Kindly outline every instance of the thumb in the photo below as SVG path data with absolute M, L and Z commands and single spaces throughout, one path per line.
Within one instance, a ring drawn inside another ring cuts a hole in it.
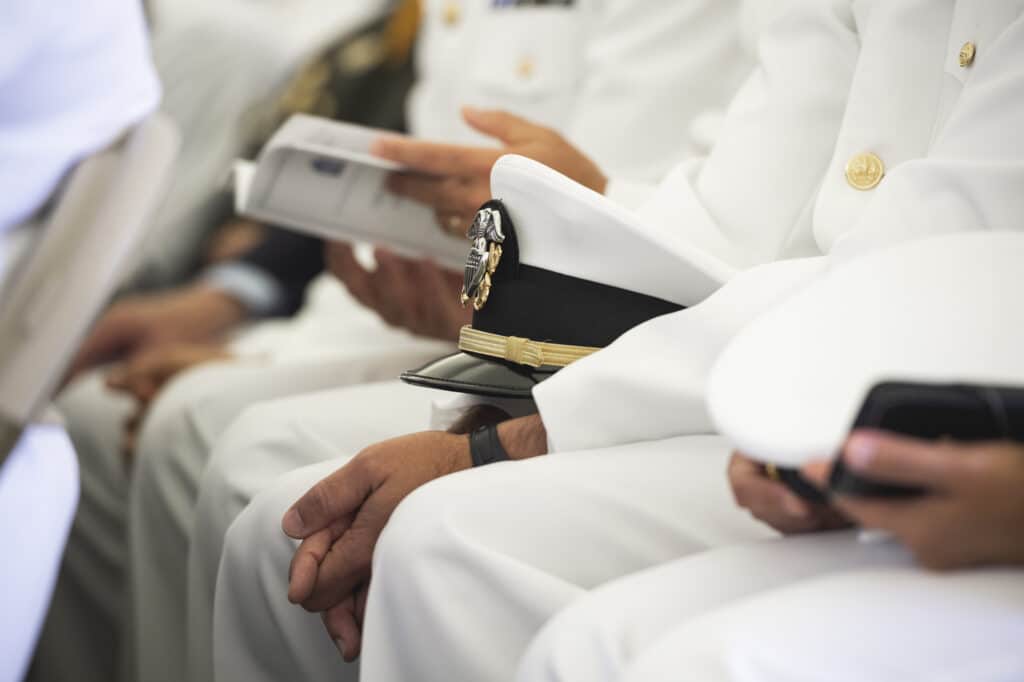
M 483 134 L 498 139 L 506 145 L 520 144 L 538 137 L 547 129 L 526 119 L 502 110 L 484 110 L 466 106 L 462 111 L 463 118 L 470 127 Z
M 330 526 L 334 522 L 351 515 L 363 503 L 370 491 L 370 480 L 361 473 L 361 469 L 349 463 L 315 485 L 297 501 L 292 506 L 285 514 L 282 520 L 282 530 L 289 536 L 295 539 L 304 539 L 321 530 Z
M 69 370 L 69 375 L 73 376 L 100 364 L 116 359 L 118 355 L 129 351 L 137 344 L 139 335 L 138 329 L 113 316 L 108 316 L 100 319 L 94 326 L 78 350 Z

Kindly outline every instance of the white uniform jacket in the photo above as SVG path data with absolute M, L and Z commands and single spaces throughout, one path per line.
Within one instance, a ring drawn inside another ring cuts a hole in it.
M 597 162 L 612 179 L 608 195 L 626 204 L 636 204 L 639 188 L 634 182 L 657 182 L 682 158 L 692 155 L 690 127 L 701 112 L 724 107 L 752 66 L 740 43 L 739 0 L 577 0 L 573 2 L 517 6 L 493 0 L 423 0 L 423 18 L 417 50 L 418 81 L 410 98 L 409 117 L 412 132 L 425 138 L 477 144 L 495 144 L 471 130 L 460 118 L 461 106 L 506 109 L 556 129 Z
M 639 326 L 605 350 L 568 368 L 534 390 L 553 450 L 576 450 L 711 431 L 703 402 L 706 373 L 722 346 L 746 321 L 829 266 L 825 254 L 841 258 L 909 239 L 960 230 L 1020 229 L 1024 215 L 1024 138 L 1018 132 L 1024 113 L 1024 0 L 807 0 L 796 4 L 767 31 L 759 47 L 760 63 L 731 106 L 718 143 L 706 160 L 685 163 L 675 170 L 641 212 L 653 229 L 682 232 L 688 239 L 741 271 L 760 264 L 782 261 L 740 274 L 702 304 Z

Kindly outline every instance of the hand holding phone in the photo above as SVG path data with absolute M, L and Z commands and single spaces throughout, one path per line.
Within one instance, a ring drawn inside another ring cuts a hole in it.
M 1007 441 L 1024 442 L 1024 389 L 995 386 L 887 382 L 875 386 L 869 393 L 850 430 L 873 429 L 930 441 L 947 439 L 958 442 Z M 853 473 L 838 459 L 831 473 L 828 489 L 830 493 L 856 497 L 903 498 L 918 496 L 927 492 L 921 488 L 888 484 L 866 479 Z M 815 502 L 823 502 L 827 498 L 793 469 L 778 469 L 778 477 L 800 496 Z

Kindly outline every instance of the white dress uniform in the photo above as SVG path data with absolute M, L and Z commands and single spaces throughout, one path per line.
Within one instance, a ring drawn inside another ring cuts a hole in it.
M 709 254 L 740 269 L 777 259 L 792 259 L 748 270 L 700 305 L 645 323 L 603 351 L 566 368 L 534 391 L 555 455 L 458 474 L 427 485 L 403 502 L 377 545 L 361 667 L 368 680 L 507 679 L 531 637 L 562 605 L 628 567 L 652 566 L 658 553 L 680 554 L 765 537 L 768 530 L 738 515 L 725 489 L 726 441 L 699 434 L 713 431 L 702 402 L 707 371 L 723 344 L 750 319 L 821 275 L 832 255 L 838 258 L 929 234 L 973 229 L 1017 229 L 1024 210 L 1024 141 L 1012 133 L 1024 109 L 1018 20 L 1022 3 L 914 0 L 800 2 L 761 40 L 761 66 L 733 103 L 716 147 L 706 161 L 682 165 L 641 213 L 655 229 L 680 231 Z M 326 670 L 331 661 L 313 663 L 313 640 L 322 625 L 284 599 L 287 566 L 294 547 L 277 528 L 283 510 L 310 486 L 345 461 L 339 460 L 295 473 L 257 498 L 229 530 L 217 592 L 215 642 L 219 672 L 251 671 L 272 658 L 294 661 L 301 671 Z M 706 476 L 697 459 L 717 461 L 719 486 L 689 484 Z M 274 428 L 281 438 L 302 421 Z
M 781 682 L 785 680 L 1014 680 L 1024 678 L 1024 654 L 1018 644 L 1024 636 L 1024 568 L 1017 566 L 932 574 L 914 566 L 909 554 L 895 542 L 845 531 L 714 550 L 638 574 L 597 590 L 555 617 L 531 646 L 517 677 L 525 682 L 704 680 L 711 682 Z M 886 380 L 981 386 L 1024 384 L 1020 340 L 1024 333 L 1024 312 L 1007 301 L 1020 287 L 1019 263 L 1024 254 L 1024 232 L 967 233 L 920 240 L 857 260 L 747 326 L 728 347 L 712 371 L 708 401 L 718 426 L 751 457 L 794 467 L 840 448 L 871 387 Z M 763 363 L 765 349 L 775 353 L 770 367 Z
M 154 406 L 140 436 L 134 489 L 130 496 L 119 451 L 120 419 L 131 407 L 126 400 L 117 411 L 100 405 L 110 397 L 96 376 L 64 393 L 62 408 L 86 417 L 75 420 L 74 439 L 89 451 L 83 458 L 84 477 L 97 483 L 84 489 L 82 514 L 95 520 L 82 528 L 81 551 L 68 556 L 81 578 L 73 601 L 94 630 L 113 638 L 122 604 L 125 507 L 130 504 L 131 585 L 134 596 L 132 634 L 138 659 L 134 667 L 142 679 L 179 679 L 184 676 L 186 619 L 192 635 L 191 674 L 198 679 L 209 678 L 212 595 L 224 529 L 255 489 L 280 473 L 308 461 L 301 457 L 288 467 L 268 466 L 263 477 L 255 459 L 237 472 L 246 480 L 245 495 L 216 499 L 216 517 L 226 520 L 213 526 L 194 523 L 197 484 L 214 440 L 240 411 L 257 400 L 392 378 L 402 370 L 441 355 L 451 346 L 390 330 L 357 307 L 338 287 L 320 282 L 316 302 L 293 323 L 267 325 L 239 340 L 241 352 L 271 357 L 197 369 L 174 383 Z M 418 55 L 421 78 L 409 101 L 412 132 L 424 137 L 466 143 L 483 141 L 457 116 L 462 104 L 505 108 L 561 130 L 613 177 L 610 194 L 630 202 L 688 151 L 689 124 L 701 111 L 725 104 L 751 63 L 739 46 L 735 2 L 690 0 L 666 6 L 657 0 L 580 1 L 569 5 L 498 7 L 485 0 L 425 2 Z M 194 587 L 186 615 L 186 573 Z M 384 431 L 364 430 L 367 443 Z M 186 559 L 203 570 L 186 569 Z
M 159 87 L 149 59 L 140 5 L 132 0 L 61 0 L 46 4 L 0 1 L 0 184 L 5 189 L 0 197 L 0 283 L 11 273 L 13 241 L 29 235 L 31 221 L 76 162 L 110 144 L 124 131 L 153 111 L 159 101 Z M 46 613 L 78 497 L 78 472 L 74 449 L 60 425 L 48 424 L 30 427 L 0 469 L 0 540 L 5 558 L 0 571 L 0 681 L 11 682 L 23 679 Z

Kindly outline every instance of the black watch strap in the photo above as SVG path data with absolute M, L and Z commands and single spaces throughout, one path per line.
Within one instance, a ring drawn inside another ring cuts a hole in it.
M 500 442 L 496 425 L 484 425 L 469 434 L 469 438 L 471 458 L 473 467 L 477 467 L 509 460 L 509 455 Z

